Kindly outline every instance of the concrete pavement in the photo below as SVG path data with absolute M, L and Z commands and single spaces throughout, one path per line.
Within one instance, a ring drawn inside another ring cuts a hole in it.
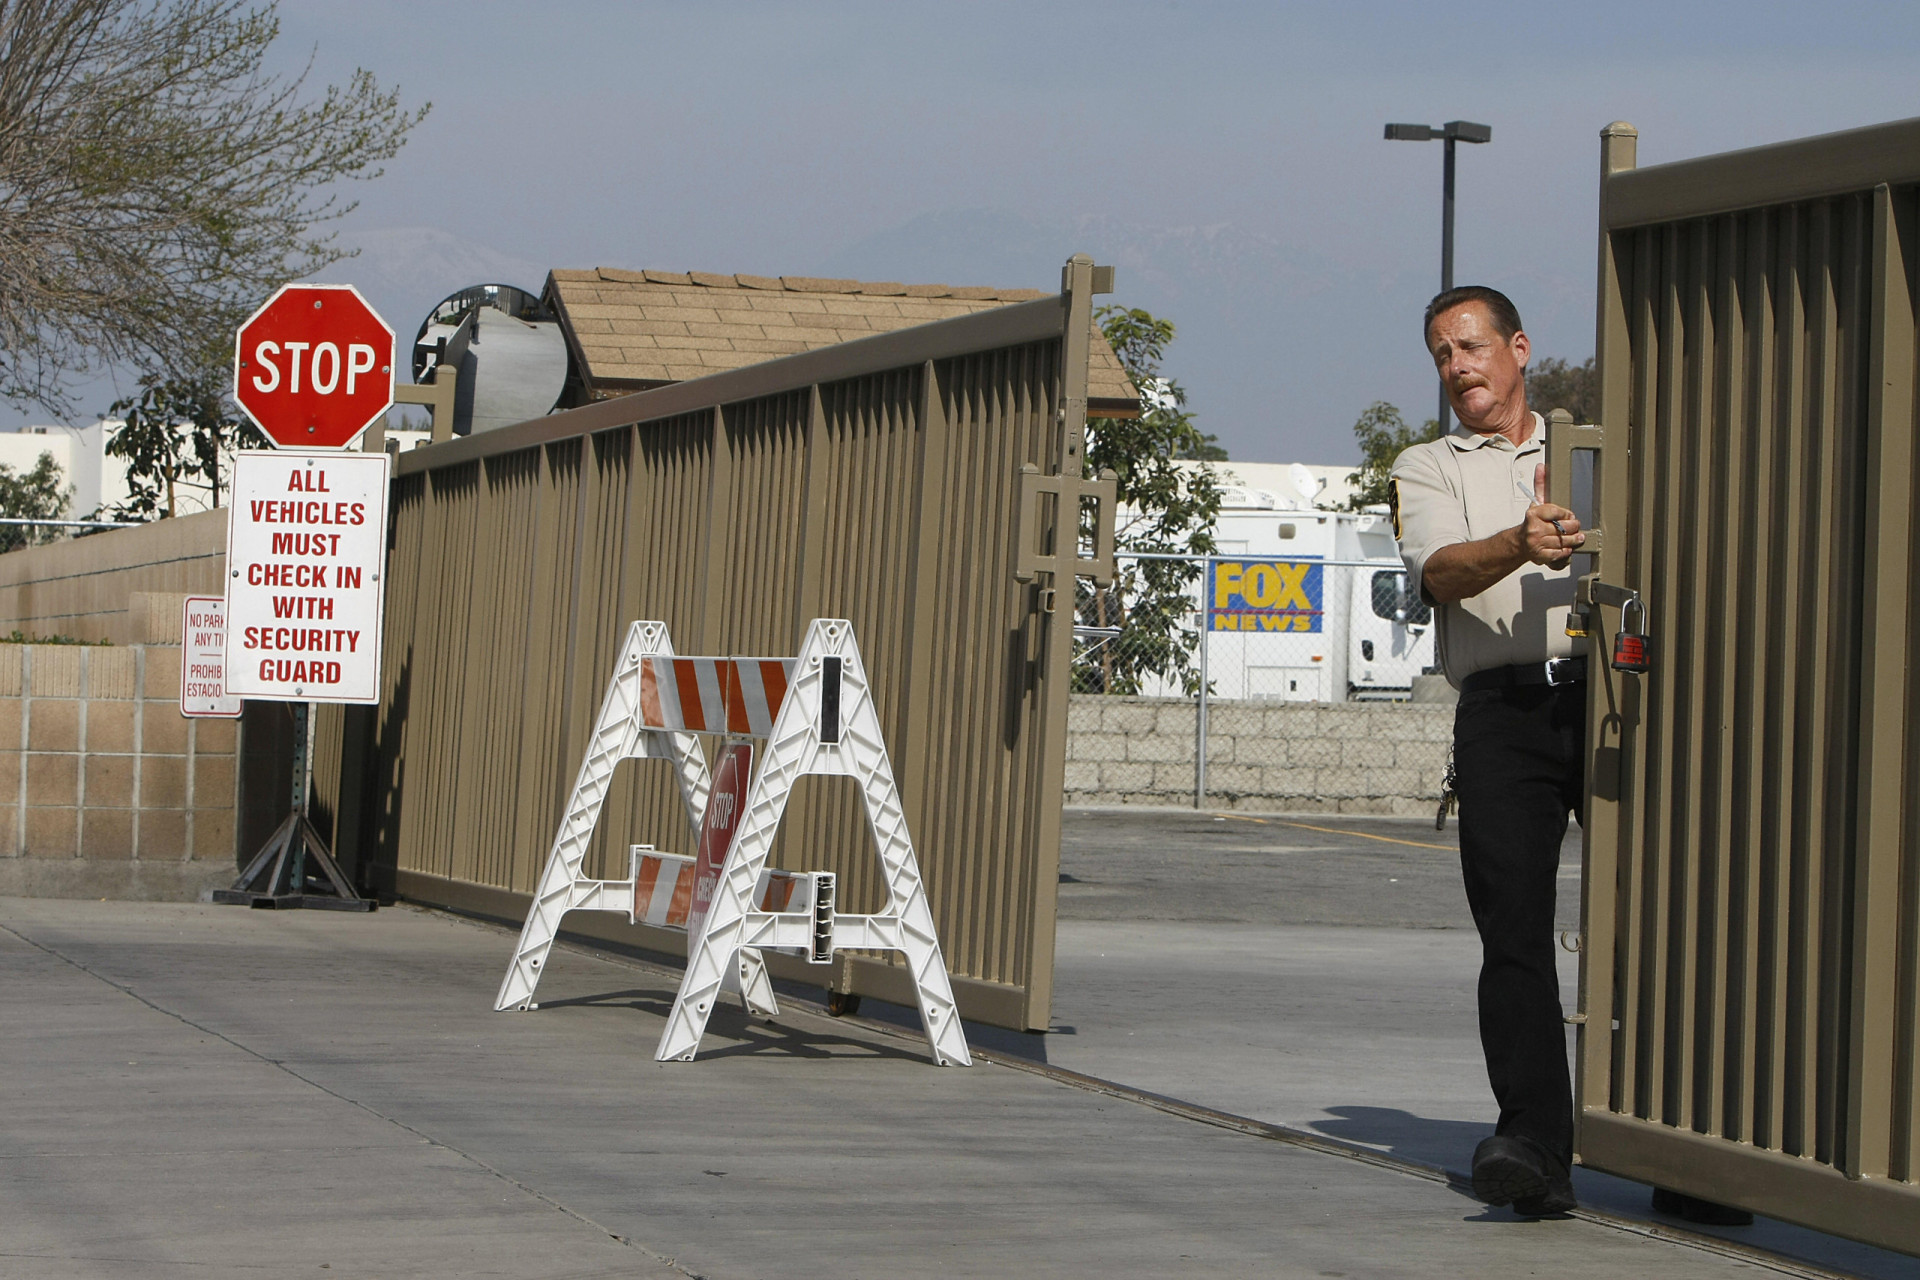
M 776 1026 L 719 1013 L 699 1061 L 662 1067 L 651 1056 L 678 975 L 649 963 L 560 948 L 549 963 L 537 1014 L 492 1014 L 490 1003 L 513 942 L 509 930 L 401 907 L 366 916 L 181 905 L 0 899 L 0 1228 L 0 1274 L 28 1277 L 276 1274 L 578 1276 L 1365 1276 L 1504 1275 L 1720 1277 L 1757 1272 L 1753 1264 L 1584 1221 L 1520 1222 L 1429 1179 L 1209 1125 L 1005 1066 L 936 1070 L 913 1042 L 792 1003 Z
M 1475 1005 L 1478 947 L 1458 870 L 1457 823 L 1437 833 L 1430 820 L 1083 809 L 1067 811 L 1064 829 L 1053 1034 L 1031 1038 L 981 1028 L 975 1039 L 1084 1073 L 1258 1120 L 1361 1144 L 1401 1158 L 1462 1173 L 1497 1115 L 1478 1044 Z M 1583 1204 L 1622 1217 L 1724 1238 L 1845 1273 L 1899 1280 L 1920 1279 L 1920 1261 L 1763 1218 L 1748 1228 L 1701 1228 L 1652 1214 L 1646 1186 L 1577 1168 L 1574 1182 Z M 1568 931 L 1578 927 L 1580 846 L 1577 826 L 1563 845 L 1557 923 Z M 1574 1008 L 1577 955 L 1561 953 L 1563 1003 Z

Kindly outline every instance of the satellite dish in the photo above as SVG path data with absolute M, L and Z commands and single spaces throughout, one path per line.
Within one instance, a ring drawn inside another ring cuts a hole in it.
M 1291 482 L 1296 492 L 1311 506 L 1325 487 L 1327 481 L 1316 476 L 1303 464 L 1296 463 L 1291 465 L 1289 472 Z
M 536 294 L 510 285 L 491 283 L 471 286 L 450 294 L 432 309 L 417 331 L 412 361 L 415 383 L 428 381 L 442 365 L 457 377 L 452 434 L 466 435 L 541 417 L 552 411 L 561 397 L 569 368 L 565 340 L 555 319 Z

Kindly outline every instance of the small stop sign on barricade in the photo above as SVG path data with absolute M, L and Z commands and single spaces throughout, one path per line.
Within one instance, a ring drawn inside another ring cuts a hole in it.
M 395 333 L 351 285 L 289 284 L 281 288 L 237 330 L 235 361 L 235 399 L 278 446 L 301 449 L 345 449 L 392 405 Z

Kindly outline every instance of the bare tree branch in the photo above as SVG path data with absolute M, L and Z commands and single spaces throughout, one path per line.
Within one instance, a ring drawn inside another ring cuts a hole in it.
M 272 7 L 252 9 L 235 0 L 0 0 L 0 399 L 67 412 L 66 389 L 74 378 L 102 364 L 130 364 L 147 371 L 202 369 L 222 351 L 239 319 L 271 288 L 349 256 L 327 226 L 355 208 L 337 192 L 341 180 L 377 178 L 428 109 L 408 110 L 365 69 L 314 98 L 306 93 L 306 72 L 290 78 L 265 74 L 262 61 L 279 28 Z

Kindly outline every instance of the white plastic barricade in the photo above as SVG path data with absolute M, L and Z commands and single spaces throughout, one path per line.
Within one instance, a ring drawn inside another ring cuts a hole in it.
M 905 956 L 933 1059 L 939 1065 L 969 1065 L 971 1061 L 863 663 L 849 621 L 824 618 L 811 623 L 796 658 L 675 657 L 663 622 L 635 622 L 629 630 L 495 1009 L 528 1008 L 563 915 L 570 910 L 624 911 L 631 921 L 689 931 L 688 966 L 655 1057 L 662 1061 L 692 1059 L 722 991 L 737 990 L 750 1014 L 772 1017 L 779 1009 L 760 953 L 770 949 L 827 965 L 837 949 L 894 950 Z M 885 909 L 870 916 L 837 913 L 833 872 L 779 872 L 766 863 L 795 783 L 809 774 L 850 775 L 861 792 L 888 894 Z M 584 877 L 581 867 L 617 762 L 635 757 L 673 760 L 699 852 L 691 858 L 632 845 L 627 879 L 601 882 Z M 711 776 L 697 735 L 726 735 Z

